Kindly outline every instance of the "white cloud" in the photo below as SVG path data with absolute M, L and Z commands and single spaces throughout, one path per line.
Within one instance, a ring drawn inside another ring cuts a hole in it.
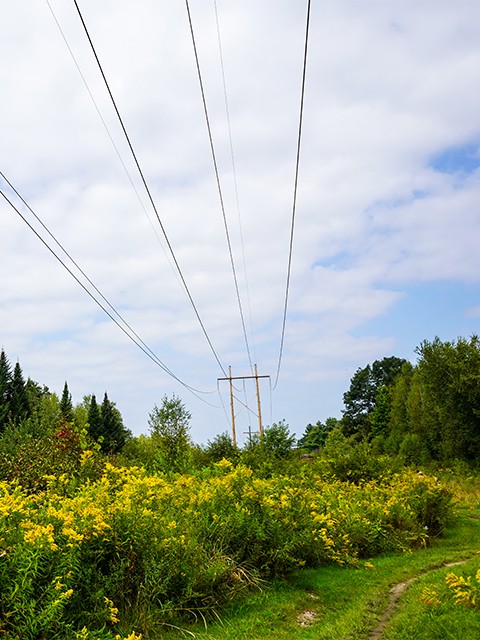
M 311 411 L 321 412 L 323 387 L 326 406 L 332 407 L 330 380 L 345 382 L 358 366 L 393 352 L 399 336 L 388 321 L 410 283 L 452 280 L 478 286 L 479 175 L 444 175 L 431 168 L 432 159 L 444 150 L 480 140 L 480 95 L 476 89 L 480 55 L 480 6 L 476 3 L 386 2 L 313 3 L 302 147 L 288 319 L 279 406 L 289 402 L 294 416 L 306 416 L 305 396 L 312 395 Z M 7 1 L 0 8 L 1 153 L 6 174 L 93 281 L 176 374 L 202 388 L 215 389 L 220 370 L 166 255 L 164 239 L 134 166 L 74 9 L 60 2 L 51 2 L 151 219 L 149 223 L 108 138 L 45 3 Z M 181 3 L 140 0 L 133 11 L 125 2 L 85 0 L 82 9 L 183 274 L 223 365 L 249 372 L 185 10 Z M 229 0 L 218 5 L 240 200 L 251 309 L 247 302 L 213 7 L 191 2 L 192 12 L 240 289 L 249 333 L 251 312 L 255 335 L 250 342 L 261 371 L 274 374 L 278 356 L 291 218 L 305 13 L 304 3 Z M 6 203 L 0 203 L 0 324 L 3 346 L 12 358 L 19 357 L 26 373 L 60 391 L 66 377 L 77 401 L 82 394 L 107 390 L 136 431 L 146 428 L 146 414 L 164 393 L 177 392 L 191 400 L 197 438 L 206 439 L 223 429 L 223 415 L 206 408 L 148 361 L 101 312 L 59 266 Z M 383 335 L 369 334 L 368 322 L 384 319 Z

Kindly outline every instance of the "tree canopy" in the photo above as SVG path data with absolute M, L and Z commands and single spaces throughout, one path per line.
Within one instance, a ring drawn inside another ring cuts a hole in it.
M 151 434 L 159 443 L 158 463 L 165 471 L 181 471 L 185 466 L 191 442 L 189 434 L 191 415 L 180 398 L 174 394 L 171 398 L 164 394 L 160 407 L 155 404 L 153 409 L 150 413 L 148 422 Z
M 370 417 L 375 407 L 377 395 L 381 387 L 389 387 L 394 384 L 395 380 L 400 373 L 403 365 L 407 362 L 405 359 L 391 356 L 379 360 L 375 360 L 372 365 L 369 364 L 357 370 L 351 380 L 349 389 L 344 394 L 343 428 L 346 435 L 358 434 L 365 437 L 370 432 Z
M 416 349 L 418 359 L 416 365 L 398 358 L 388 358 L 358 370 L 353 377 L 349 389 L 344 395 L 346 409 L 342 421 L 342 429 L 346 435 L 356 434 L 370 440 L 376 439 L 387 452 L 398 454 L 407 462 L 418 464 L 431 459 L 446 461 L 457 459 L 472 462 L 478 459 L 480 452 L 480 338 L 474 335 L 468 339 L 460 337 L 455 341 L 442 342 L 437 336 L 433 341 L 424 340 Z

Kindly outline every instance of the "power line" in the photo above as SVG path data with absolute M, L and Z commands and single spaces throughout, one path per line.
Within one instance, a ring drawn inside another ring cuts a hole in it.
M 280 345 L 280 349 L 276 377 L 273 389 L 275 390 L 278 382 L 283 352 L 286 324 L 288 302 L 291 271 L 294 231 L 295 223 L 297 194 L 300 154 L 303 117 L 305 88 L 308 47 L 310 16 L 311 0 L 307 0 L 307 10 L 304 51 L 301 93 L 300 110 L 297 143 L 296 161 L 292 213 L 289 248 L 288 263 L 282 328 Z
M 237 176 L 236 166 L 231 126 L 229 104 L 227 90 L 225 68 L 223 55 L 222 42 L 220 30 L 220 24 L 217 4 L 217 0 L 214 0 L 214 4 L 219 52 L 221 66 L 224 95 L 225 108 L 226 114 L 229 139 L 230 152 L 232 167 L 236 205 L 239 228 L 243 262 L 243 268 L 245 276 L 245 285 L 251 335 L 253 348 L 254 357 L 256 352 L 251 308 L 249 286 L 243 232 Z
M 156 216 L 169 250 L 186 292 L 189 300 L 212 352 L 222 372 L 226 375 L 226 372 L 214 348 L 191 294 L 164 227 L 158 212 L 157 208 L 141 167 L 138 159 L 115 100 L 89 32 L 78 4 L 77 0 L 73 0 L 75 6 L 82 25 L 103 80 L 113 106 L 131 153 L 154 212 Z
M 111 309 L 111 313 L 85 285 L 38 232 L 8 197 L 0 187 L 0 194 L 50 252 L 64 268 L 75 280 L 89 296 L 139 349 L 166 373 L 173 378 L 202 401 L 209 405 L 214 406 L 196 394 L 201 393 L 207 393 L 194 388 L 187 384 L 174 374 L 148 346 L 139 336 L 122 316 L 101 292 L 52 233 L 17 190 L 0 170 L 0 175 L 35 218 L 87 281 L 100 296 L 106 304 Z
M 87 81 L 83 73 L 59 21 L 53 9 L 49 0 L 45 0 L 57 27 L 78 72 L 100 120 L 114 149 L 126 175 L 147 218 L 161 246 L 168 261 L 170 262 L 170 258 L 164 248 L 157 230 L 150 217 L 131 176 L 105 120 L 98 105 Z M 176 276 L 179 277 L 172 264 L 171 265 Z
M 244 316 L 240 296 L 238 283 L 228 227 L 218 168 L 207 106 L 204 88 L 193 26 L 190 9 L 189 2 L 190 1 L 186 0 L 186 6 L 189 24 L 193 47 L 202 100 L 207 129 L 217 185 L 228 248 L 235 287 L 240 314 L 244 337 L 250 367 L 253 368 L 249 347 Z

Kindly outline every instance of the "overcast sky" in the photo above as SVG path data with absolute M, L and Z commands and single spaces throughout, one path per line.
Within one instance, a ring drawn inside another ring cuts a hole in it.
M 191 0 L 191 11 L 252 364 L 272 379 L 260 381 L 264 423 L 284 419 L 299 436 L 309 422 L 341 416 L 343 394 L 356 369 L 391 354 L 415 361 L 415 348 L 425 339 L 453 340 L 480 330 L 480 2 L 456 0 L 312 0 L 301 155 L 289 301 L 283 356 L 277 388 L 273 389 L 278 365 L 291 223 L 307 0 L 216 0 L 235 165 L 233 170 L 214 0 Z M 4 199 L 0 197 L 0 341 L 13 365 L 18 359 L 25 374 L 60 394 L 66 379 L 75 402 L 94 392 L 101 401 L 106 390 L 134 434 L 147 433 L 149 413 L 165 394 L 180 396 L 192 414 L 192 437 L 202 443 L 230 429 L 228 383 L 216 381 L 232 368 L 233 376 L 251 376 L 184 0 L 78 0 L 81 10 L 150 189 L 164 229 L 221 367 L 206 339 L 179 276 L 125 140 L 73 2 L 54 0 L 39 0 L 1 0 L 0 5 L 0 169 L 101 292 L 163 363 L 184 383 L 204 392 L 202 401 L 150 360 L 85 293 Z M 89 290 L 94 291 L 1 178 L 0 188 Z M 238 433 L 256 428 L 256 418 L 236 403 Z M 237 396 L 257 410 L 253 383 L 237 381 Z

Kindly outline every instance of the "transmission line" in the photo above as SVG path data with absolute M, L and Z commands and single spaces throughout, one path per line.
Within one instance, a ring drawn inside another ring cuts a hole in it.
M 306 71 L 308 50 L 309 30 L 310 18 L 311 0 L 307 0 L 307 12 L 306 23 L 304 53 L 301 92 L 299 121 L 297 143 L 296 161 L 291 224 L 288 262 L 284 304 L 283 319 L 278 364 L 275 381 L 273 389 L 275 390 L 278 382 L 282 359 L 284 343 L 288 302 L 291 273 L 294 231 L 295 224 L 297 193 L 301 142 L 305 91 Z
M 237 176 L 231 126 L 229 104 L 227 90 L 226 79 L 219 19 L 217 1 L 214 0 L 214 4 L 219 52 L 221 66 L 224 95 L 225 108 L 226 114 L 229 139 L 230 152 L 232 167 L 236 205 L 239 228 L 243 262 L 243 268 L 245 276 L 245 285 L 251 335 L 253 346 L 254 357 L 256 352 L 251 308 L 249 286 L 243 232 Z
M 158 212 L 156 205 L 148 185 L 121 115 L 105 74 L 88 29 L 79 6 L 77 0 L 73 0 L 75 6 L 82 25 L 106 88 L 128 145 L 143 184 L 163 234 L 165 240 L 190 302 L 207 341 L 214 356 L 222 372 L 226 375 L 226 372 L 213 345 L 198 311 L 186 282 L 185 278 L 178 262 L 167 234 Z
M 236 272 L 225 209 L 218 168 L 207 106 L 202 76 L 200 67 L 199 60 L 190 8 L 188 0 L 185 0 L 196 65 L 206 123 L 217 185 L 225 231 L 229 254 L 241 320 L 247 353 L 250 366 L 253 369 L 243 311 Z
M 21 212 L 8 197 L 0 187 L 0 194 L 24 222 L 63 267 L 75 280 L 89 296 L 139 349 L 166 373 L 178 382 L 202 401 L 214 407 L 198 395 L 198 393 L 207 393 L 194 388 L 187 384 L 174 374 L 148 346 L 102 293 L 63 246 L 52 233 L 8 179 L 1 170 L 0 175 L 16 195 L 32 214 L 39 223 L 92 287 L 100 296 L 106 305 L 102 304 L 77 276 L 38 232 Z
M 45 0 L 57 27 L 83 83 L 110 141 L 139 202 L 161 246 L 168 261 L 170 262 L 170 258 L 162 245 L 160 237 L 155 226 L 152 221 L 142 200 L 135 184 L 124 161 L 107 124 L 104 118 L 81 68 L 58 19 L 53 9 L 49 0 Z M 171 264 L 176 276 L 178 275 Z

